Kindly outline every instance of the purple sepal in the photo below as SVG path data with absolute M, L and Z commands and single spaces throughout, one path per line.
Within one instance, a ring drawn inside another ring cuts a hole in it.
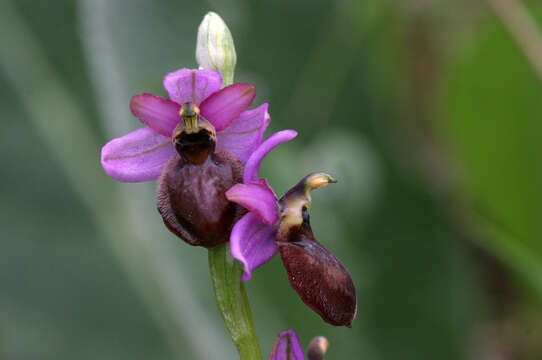
M 262 143 L 250 157 L 247 162 L 244 169 L 243 178 L 243 183 L 249 183 L 258 180 L 258 174 L 260 165 L 262 160 L 269 152 L 282 143 L 289 141 L 297 136 L 297 132 L 294 130 L 284 130 L 275 133 Z
M 101 156 L 101 163 L 106 173 L 111 177 L 119 181 L 126 182 L 138 182 L 155 180 L 160 174 L 165 164 L 176 152 L 170 138 L 161 135 L 147 127 L 145 127 L 108 142 L 102 149 Z
M 265 224 L 253 213 L 248 213 L 241 218 L 234 226 L 230 237 L 232 256 L 243 264 L 245 272 L 242 277 L 242 281 L 248 281 L 251 277 L 252 271 L 270 260 L 277 252 L 277 247 L 275 239 L 277 227 Z
M 305 360 L 305 357 L 303 351 L 296 333 L 293 329 L 288 330 L 280 331 L 279 336 L 274 345 L 269 356 L 268 360 Z
M 270 118 L 268 112 L 268 104 L 265 103 L 252 110 L 245 111 L 225 129 L 217 134 L 217 143 L 216 147 L 217 151 L 224 150 L 230 152 L 243 163 L 247 161 L 250 156 L 257 148 L 261 144 L 265 130 L 269 124 Z
M 207 97 L 216 92 L 221 88 L 222 80 L 220 75 L 217 71 L 209 70 L 201 70 L 184 68 L 167 74 L 164 78 L 163 84 L 170 97 L 171 100 L 181 105 L 187 102 L 192 102 L 199 106 Z

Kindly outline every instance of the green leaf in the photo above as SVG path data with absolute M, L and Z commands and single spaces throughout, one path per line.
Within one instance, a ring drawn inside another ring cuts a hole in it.
M 447 136 L 454 155 L 459 161 L 462 171 L 462 185 L 467 191 L 470 205 L 482 214 L 483 222 L 492 225 L 482 227 L 486 239 L 485 244 L 511 266 L 529 279 L 535 280 L 542 271 L 542 228 L 539 223 L 542 212 L 542 164 L 540 160 L 542 155 L 542 84 L 517 45 L 499 22 L 492 18 L 480 31 L 476 32 L 471 43 L 460 51 L 456 58 L 452 58 L 444 93 L 442 113 L 445 120 L 441 130 Z M 542 283 L 531 282 L 542 294 Z

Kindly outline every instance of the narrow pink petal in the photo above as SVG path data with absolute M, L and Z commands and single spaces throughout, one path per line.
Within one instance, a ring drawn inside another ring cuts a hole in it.
M 176 152 L 169 137 L 165 137 L 159 134 L 147 127 L 145 127 L 108 142 L 102 149 L 101 156 L 101 163 L 106 173 L 111 177 L 119 181 L 126 182 L 138 182 L 155 180 L 160 174 L 165 164 L 171 157 L 176 156 Z
M 210 96 L 202 102 L 200 108 L 202 116 L 208 120 L 215 128 L 217 132 L 222 131 L 226 128 L 245 111 L 249 108 L 253 101 L 256 94 L 254 86 L 246 83 L 237 83 L 226 87 Z
M 269 261 L 277 252 L 277 246 L 275 242 L 277 227 L 264 224 L 254 213 L 248 213 L 241 218 L 235 225 L 230 236 L 231 252 L 233 257 L 242 263 L 245 271 L 242 278 L 243 281 L 248 281 L 251 277 L 252 271 Z
M 279 336 L 274 345 L 269 356 L 268 360 L 306 360 L 296 332 L 292 329 L 288 330 L 280 331 Z
M 236 184 L 226 192 L 226 198 L 230 201 L 240 204 L 251 212 L 255 213 L 263 222 L 269 225 L 275 225 L 278 221 L 277 197 L 265 179 L 262 179 L 257 182 L 252 182 L 248 184 Z
M 237 119 L 233 121 L 229 127 L 217 134 L 217 150 L 224 150 L 231 153 L 242 162 L 246 162 L 250 156 L 262 142 L 264 133 L 269 123 L 270 118 L 268 112 L 268 104 L 265 103 L 255 109 L 243 112 Z
M 144 94 L 133 96 L 130 105 L 131 110 L 133 115 L 137 117 L 142 122 L 158 133 L 171 138 L 173 131 L 180 121 L 179 111 L 180 105 L 172 101 L 156 95 L 146 93 Z
M 262 143 L 250 157 L 247 162 L 244 169 L 243 180 L 244 183 L 248 183 L 252 181 L 256 181 L 258 177 L 259 168 L 262 160 L 269 152 L 282 143 L 289 141 L 297 136 L 297 132 L 294 130 L 284 130 L 275 133 L 268 138 L 264 143 Z
M 163 84 L 170 97 L 171 100 L 181 105 L 187 102 L 192 102 L 199 106 L 203 101 L 212 94 L 220 90 L 222 82 L 221 76 L 217 71 L 192 69 L 184 68 L 167 74 L 164 78 Z

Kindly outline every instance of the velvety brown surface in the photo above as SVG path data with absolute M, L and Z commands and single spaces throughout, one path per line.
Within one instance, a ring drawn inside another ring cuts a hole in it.
M 309 228 L 302 225 L 291 230 L 288 235 L 287 241 L 281 241 L 277 242 L 283 263 L 287 271 L 289 280 L 292 286 L 306 304 L 322 317 L 324 321 L 336 326 L 350 326 L 356 314 L 357 304 L 355 289 L 351 277 L 343 265 L 334 255 L 315 240 Z
M 228 241 L 231 230 L 236 221 L 244 214 L 245 210 L 236 204 L 228 201 L 225 196 L 225 192 L 236 183 L 242 182 L 242 166 L 240 162 L 227 152 L 219 152 L 210 155 L 202 164 L 196 165 L 188 163 L 179 156 L 172 159 L 167 163 L 158 181 L 157 194 L 158 202 L 157 206 L 165 224 L 173 233 L 191 245 L 212 248 L 224 242 Z

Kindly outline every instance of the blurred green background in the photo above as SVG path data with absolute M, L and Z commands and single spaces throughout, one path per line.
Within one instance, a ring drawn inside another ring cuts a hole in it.
M 214 304 L 204 249 L 187 246 L 166 230 L 155 208 L 154 183 L 119 184 L 105 175 L 98 161 L 101 145 L 142 125 L 128 112 L 131 95 L 145 91 L 163 95 L 162 75 L 181 67 L 195 67 L 194 51 L 198 24 L 208 10 L 216 11 L 225 19 L 234 37 L 238 58 L 236 80 L 256 84 L 258 94 L 255 104 L 269 101 L 272 122 L 267 134 L 283 128 L 296 128 L 301 134 L 295 141 L 281 147 L 263 162 L 263 172 L 278 193 L 285 191 L 309 171 L 326 170 L 340 180 L 338 184 L 314 193 L 311 221 L 316 237 L 339 257 L 351 273 L 358 291 L 358 314 L 352 329 L 331 327 L 303 305 L 291 287 L 278 257 L 255 273 L 247 288 L 265 357 L 281 329 L 296 328 L 304 347 L 316 335 L 325 335 L 331 343 L 327 359 L 542 359 L 542 160 L 542 42 L 537 23 L 542 25 L 542 3 L 515 0 L 459 1 L 312 0 L 286 1 L 210 0 L 206 1 L 0 0 L 0 107 L 3 113 L 0 134 L 0 287 L 0 359 L 236 359 L 236 354 Z

